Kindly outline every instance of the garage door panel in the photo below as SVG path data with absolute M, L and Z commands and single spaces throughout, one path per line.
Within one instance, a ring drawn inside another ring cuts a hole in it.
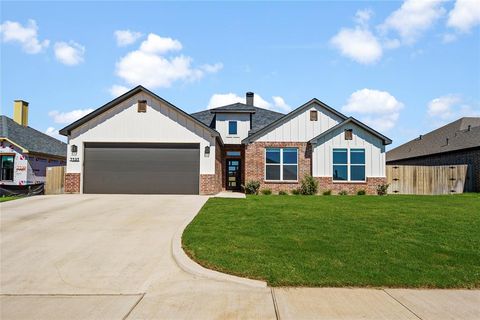
M 150 144 L 146 145 L 128 144 L 88 144 L 85 149 L 84 186 L 84 193 L 123 193 L 154 194 L 199 194 L 199 145 L 180 145 Z

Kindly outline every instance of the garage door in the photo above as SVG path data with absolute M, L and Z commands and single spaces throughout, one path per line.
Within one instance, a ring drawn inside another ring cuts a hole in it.
M 130 194 L 199 194 L 199 144 L 149 144 L 127 143 L 86 143 L 84 157 L 84 172 L 83 193 Z

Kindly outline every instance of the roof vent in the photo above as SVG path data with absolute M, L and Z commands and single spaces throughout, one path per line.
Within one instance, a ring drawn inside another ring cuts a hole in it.
M 449 138 L 446 138 L 446 145 L 450 144 L 449 143 Z
M 471 129 L 471 125 L 468 125 L 467 130 L 468 131 L 472 130 Z
M 420 133 L 418 140 L 422 140 L 423 137 Z
M 254 104 L 254 93 L 252 92 L 247 92 L 246 95 L 246 105 L 253 106 Z

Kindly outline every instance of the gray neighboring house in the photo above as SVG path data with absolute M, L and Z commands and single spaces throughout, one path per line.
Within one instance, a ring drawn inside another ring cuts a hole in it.
M 0 115 L 0 184 L 2 187 L 13 186 L 26 186 L 45 182 L 46 168 L 56 166 L 62 166 L 66 165 L 67 144 L 28 126 L 28 103 L 21 100 L 16 100 L 14 104 L 14 120 L 4 115 Z
M 470 192 L 480 192 L 480 117 L 464 117 L 419 137 L 387 152 L 387 165 L 420 165 L 431 166 L 468 164 L 467 180 L 465 187 L 465 191 Z

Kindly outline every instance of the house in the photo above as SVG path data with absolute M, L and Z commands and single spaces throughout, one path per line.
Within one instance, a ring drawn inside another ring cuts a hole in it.
M 392 165 L 411 165 L 426 166 L 457 165 L 468 164 L 467 177 L 465 185 L 465 191 L 474 192 L 480 192 L 480 117 L 464 117 L 457 120 L 410 141 L 398 147 L 387 152 L 387 164 Z
M 261 181 L 261 188 L 268 188 L 274 191 L 298 189 L 301 179 L 306 175 L 311 175 L 319 181 L 321 189 L 348 190 L 364 189 L 370 193 L 374 193 L 377 185 L 385 182 L 385 146 L 391 143 L 390 139 L 355 119 L 344 115 L 316 99 L 311 100 L 286 115 L 256 107 L 253 93 L 246 93 L 246 104 L 238 103 L 189 114 L 145 88 L 138 86 L 62 129 L 60 133 L 68 137 L 68 154 L 65 187 L 66 192 L 102 193 L 214 194 L 223 190 L 240 190 L 245 181 L 256 180 Z
M 12 119 L 4 115 L 0 115 L 0 184 L 3 189 L 8 189 L 8 186 L 28 186 L 45 182 L 46 170 L 47 167 L 62 166 L 66 164 L 67 144 L 28 126 L 28 102 L 21 100 L 14 101 L 14 115 Z

